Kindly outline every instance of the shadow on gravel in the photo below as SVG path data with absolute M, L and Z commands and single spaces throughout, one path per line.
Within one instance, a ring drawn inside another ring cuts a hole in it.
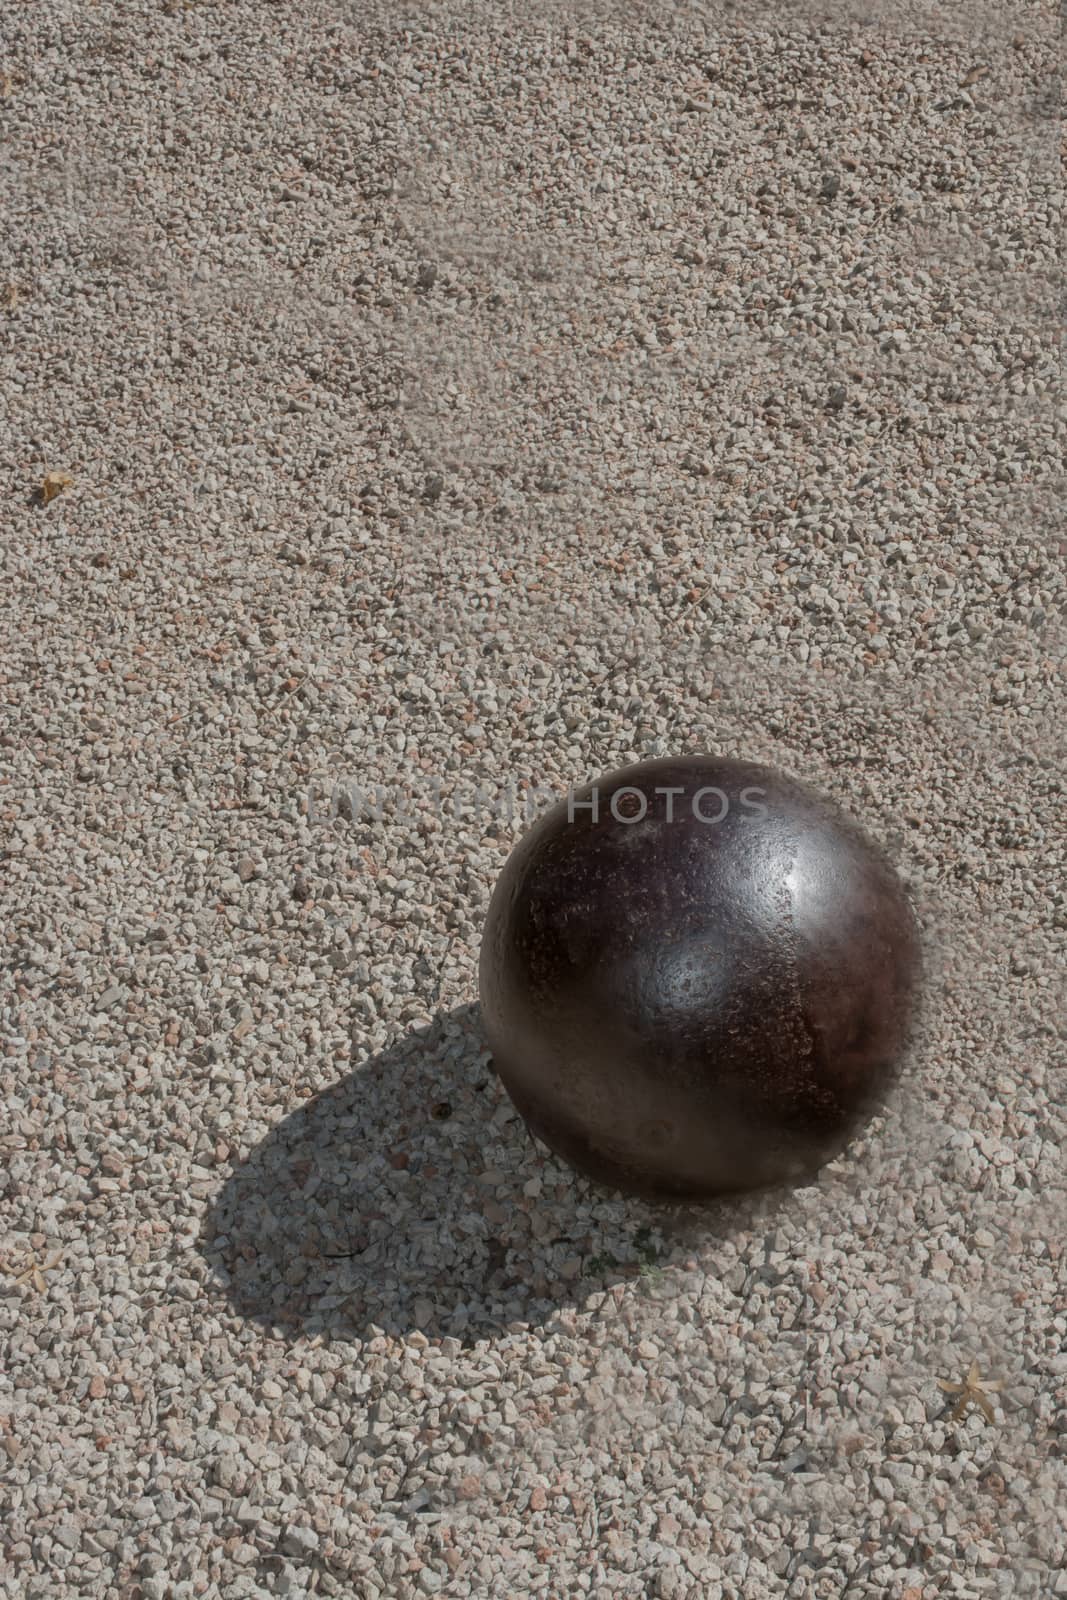
M 418 1328 L 429 1338 L 453 1336 L 466 1345 L 503 1330 L 513 1319 L 534 1325 L 613 1282 L 644 1276 L 654 1285 L 662 1267 L 685 1258 L 686 1243 L 734 1221 L 750 1227 L 767 1200 L 700 1212 L 691 1207 L 659 1207 L 598 1189 L 572 1174 L 532 1140 L 493 1073 L 476 1006 L 467 1004 L 408 1035 L 283 1120 L 230 1177 L 206 1217 L 199 1247 L 232 1307 L 282 1336 L 368 1337 L 372 1325 L 398 1337 Z

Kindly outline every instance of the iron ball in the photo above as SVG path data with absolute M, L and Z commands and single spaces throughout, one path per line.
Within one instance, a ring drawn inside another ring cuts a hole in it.
M 489 906 L 480 952 L 480 1006 L 497 1073 L 532 1132 L 570 1164 L 602 1184 L 652 1198 L 691 1200 L 810 1179 L 884 1102 L 899 1070 L 917 1010 L 921 965 L 918 926 L 905 890 L 886 856 L 836 804 L 798 780 L 761 764 L 706 755 L 650 760 L 615 771 L 563 799 L 522 836 L 504 866 Z

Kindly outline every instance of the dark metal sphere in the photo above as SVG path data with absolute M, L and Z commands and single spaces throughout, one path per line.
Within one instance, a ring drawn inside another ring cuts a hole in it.
M 800 782 L 764 766 L 707 755 L 648 761 L 611 773 L 557 805 L 522 837 L 505 865 L 490 904 L 481 950 L 480 983 L 483 1017 L 498 1073 L 533 1132 L 574 1166 L 614 1187 L 651 1196 L 699 1198 L 804 1178 L 833 1156 L 886 1096 L 907 1041 L 920 984 L 918 929 L 903 887 L 886 858 L 836 806 Z

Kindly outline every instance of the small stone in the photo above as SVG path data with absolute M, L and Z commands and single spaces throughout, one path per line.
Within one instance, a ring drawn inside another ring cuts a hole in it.
M 319 1548 L 320 1540 L 318 1533 L 313 1529 L 303 1526 L 293 1525 L 283 1531 L 281 1543 L 285 1552 L 291 1555 L 307 1557 L 312 1554 Z
M 308 1593 L 307 1587 L 291 1569 L 287 1568 L 280 1572 L 274 1582 L 273 1594 L 284 1597 L 288 1600 L 299 1600 Z

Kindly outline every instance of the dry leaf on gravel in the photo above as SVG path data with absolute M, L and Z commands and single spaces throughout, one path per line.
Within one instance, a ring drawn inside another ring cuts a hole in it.
M 952 1410 L 952 1421 L 959 1420 L 972 1405 L 978 1405 L 987 1421 L 992 1424 L 996 1419 L 988 1396 L 999 1391 L 1003 1385 L 999 1381 L 981 1380 L 977 1360 L 972 1360 L 966 1377 L 959 1384 L 938 1379 L 939 1386 L 948 1396 L 959 1396 Z
M 46 506 L 65 489 L 73 483 L 72 475 L 63 471 L 51 471 L 45 475 L 39 490 L 41 503 Z
M 30 1255 L 23 1270 L 18 1275 L 12 1274 L 15 1286 L 31 1285 L 38 1293 L 43 1294 L 47 1291 L 47 1280 L 43 1275 L 59 1264 L 62 1259 L 62 1252 L 55 1252 L 39 1262 L 35 1255 Z

